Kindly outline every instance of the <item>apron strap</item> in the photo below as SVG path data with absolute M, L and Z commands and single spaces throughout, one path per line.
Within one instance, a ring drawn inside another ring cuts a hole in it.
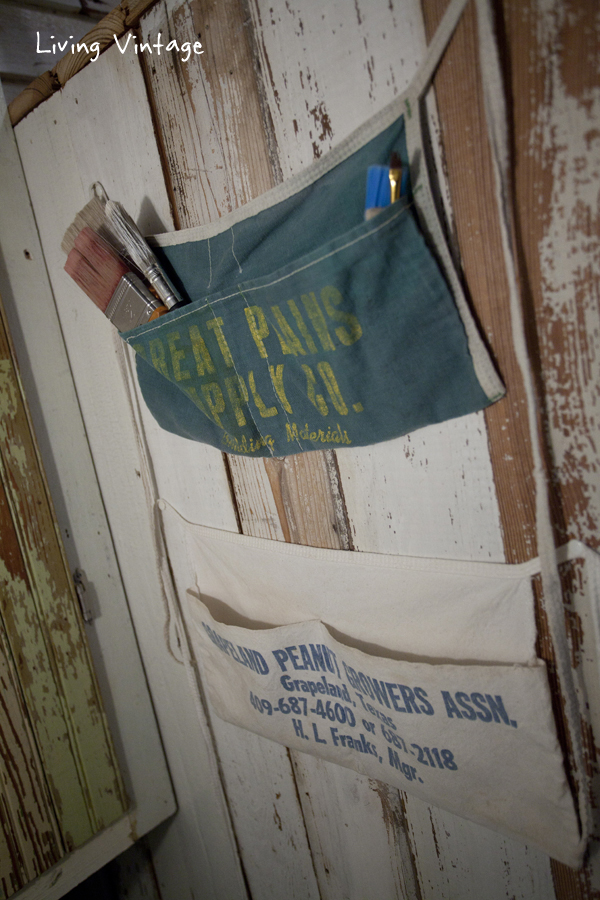
M 480 66 L 483 89 L 488 137 L 491 151 L 498 215 L 507 275 L 513 346 L 524 384 L 531 441 L 536 499 L 536 527 L 544 603 L 564 700 L 564 709 L 570 733 L 575 778 L 578 783 L 578 804 L 581 828 L 580 850 L 582 854 L 590 831 L 591 814 L 580 726 L 580 710 L 564 625 L 564 607 L 550 511 L 549 488 L 542 458 L 543 439 L 538 424 L 538 397 L 525 334 L 524 318 L 518 285 L 517 266 L 513 251 L 513 229 L 514 213 L 511 202 L 509 149 L 505 96 L 490 4 L 490 0 L 476 0 Z M 427 168 L 422 158 L 423 148 L 422 123 L 419 103 L 427 91 L 468 0 L 451 0 L 410 88 L 406 111 L 406 132 L 412 174 L 416 183 L 422 183 L 426 190 L 415 195 L 415 203 L 424 225 L 435 245 L 453 288 L 459 311 L 465 301 L 432 201 Z M 467 330 L 469 346 L 480 381 L 485 384 L 485 370 L 479 350 L 478 337 Z
M 491 152 L 499 220 L 509 291 L 509 302 L 514 350 L 523 379 L 531 441 L 536 499 L 536 526 L 544 604 L 564 701 L 564 710 L 569 729 L 575 778 L 578 783 L 578 802 L 582 834 L 581 839 L 582 853 L 590 830 L 591 814 L 581 732 L 581 716 L 577 692 L 565 630 L 563 597 L 551 518 L 548 482 L 542 458 L 543 437 L 539 425 L 538 410 L 539 400 L 527 344 L 523 311 L 518 285 L 517 266 L 513 249 L 513 228 L 514 216 L 509 176 L 510 168 L 507 120 L 503 83 L 489 0 L 477 0 L 477 16 L 481 70 L 488 136 Z
M 434 36 L 427 48 L 425 57 L 421 63 L 409 89 L 410 93 L 414 99 L 418 100 L 425 94 L 429 87 L 434 75 L 460 19 L 468 0 L 451 0 L 436 31 Z

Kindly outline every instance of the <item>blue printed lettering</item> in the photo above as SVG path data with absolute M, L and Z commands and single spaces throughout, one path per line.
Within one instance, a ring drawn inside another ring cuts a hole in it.
M 477 717 L 484 722 L 488 722 L 492 721 L 492 715 L 485 704 L 485 698 L 479 693 L 471 693 L 471 701 L 480 712 L 476 713 Z
M 452 697 L 451 693 L 447 691 L 441 691 L 448 717 L 451 718 L 455 716 L 460 719 L 464 718 L 463 717 Z
M 316 725 L 313 721 L 312 725 L 314 737 L 316 742 L 319 743 L 326 744 L 327 742 L 326 740 L 319 737 L 318 730 Z
M 434 711 L 433 707 L 430 702 L 426 699 L 428 695 L 424 689 L 420 687 L 415 687 L 414 692 L 417 697 L 423 704 L 420 708 L 422 713 L 426 715 L 433 715 Z
M 403 697 L 406 708 L 406 712 L 410 713 L 414 712 L 420 715 L 421 711 L 415 702 L 415 696 L 411 688 L 400 683 L 398 686 Z
M 388 759 L 389 765 L 401 772 L 406 777 L 409 782 L 417 779 L 417 773 L 415 768 L 401 761 L 395 750 L 388 746 Z
M 374 744 L 366 740 L 364 734 L 360 733 L 360 738 L 353 737 L 350 735 L 340 734 L 337 728 L 331 726 L 330 731 L 334 746 L 340 746 L 349 748 L 361 753 L 367 753 L 374 756 L 378 755 Z
M 285 664 L 288 658 L 288 654 L 283 650 L 277 649 L 279 650 L 273 650 L 272 652 L 276 659 L 282 671 L 285 672 L 287 671 Z
M 307 649 L 305 645 L 299 645 L 300 650 L 305 669 L 310 669 L 314 671 L 314 666 L 311 658 Z
M 292 724 L 295 732 L 298 737 L 303 739 L 307 739 L 307 737 L 303 731 L 302 720 L 298 719 L 292 718 Z
M 497 695 L 494 697 L 486 693 L 485 697 L 489 705 L 494 721 L 497 722 L 503 721 L 507 725 L 511 724 L 510 723 L 509 717 L 504 707 L 502 697 Z
M 459 705 L 462 712 L 463 717 L 469 720 L 476 720 L 476 714 L 468 702 L 470 699 L 469 695 L 463 692 L 457 692 L 455 696 L 457 704 Z
M 396 689 L 397 685 L 386 683 L 386 686 L 394 708 L 396 711 L 404 713 L 408 711 L 406 708 L 399 705 L 399 700 L 400 698 Z
M 202 623 L 204 629 L 212 642 L 216 646 L 224 653 L 230 656 L 237 662 L 253 670 L 258 674 L 268 674 L 269 670 L 268 666 L 263 656 L 257 651 L 251 649 L 238 646 L 237 648 L 228 640 L 224 638 L 216 632 L 205 623 Z

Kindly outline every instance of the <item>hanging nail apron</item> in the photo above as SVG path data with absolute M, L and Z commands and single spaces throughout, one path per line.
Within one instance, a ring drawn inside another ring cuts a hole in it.
M 257 456 L 288 455 L 310 450 L 372 444 L 481 409 L 503 396 L 504 390 L 465 301 L 433 204 L 422 149 L 420 103 L 465 2 L 454 0 L 410 89 L 303 173 L 210 225 L 156 237 L 156 249 L 173 281 L 192 302 L 184 308 L 123 336 L 137 350 L 139 383 L 149 409 L 164 429 L 235 453 Z M 364 221 L 365 177 L 370 164 L 388 165 L 394 151 L 410 169 L 408 193 L 369 221 Z
M 352 769 L 412 793 L 426 801 L 509 836 L 535 844 L 556 859 L 574 867 L 580 864 L 585 846 L 556 733 L 545 662 L 537 659 L 532 577 L 540 572 L 540 559 L 514 565 L 397 556 L 311 548 L 225 532 L 186 521 L 164 500 L 158 501 L 166 546 L 177 549 L 176 579 L 187 631 L 212 711 L 225 720 L 284 745 Z M 560 563 L 579 559 L 579 577 L 595 609 L 598 603 L 600 557 L 576 541 L 559 549 Z
M 511 211 L 508 204 L 506 115 L 488 0 L 478 0 L 478 24 L 486 107 L 508 279 L 514 344 L 525 385 L 534 461 L 539 568 L 571 741 L 578 806 L 574 806 L 553 721 L 544 663 L 534 658 L 532 606 L 519 606 L 507 585 L 468 594 L 477 564 L 453 564 L 439 586 L 440 560 L 421 572 L 422 597 L 396 591 L 386 609 L 380 569 L 407 564 L 340 552 L 312 550 L 219 533 L 184 522 L 163 503 L 167 542 L 184 539 L 199 577 L 182 605 L 214 710 L 224 718 L 287 744 L 400 786 L 473 820 L 532 841 L 571 866 L 582 862 L 590 821 L 577 699 L 564 630 L 564 613 L 537 427 L 536 394 L 525 342 L 511 242 Z M 501 397 L 504 391 L 467 306 L 432 200 L 423 147 L 419 105 L 466 2 L 452 0 L 411 89 L 299 176 L 212 225 L 155 239 L 170 276 L 192 300 L 191 305 L 123 336 L 138 351 L 138 374 L 145 401 L 160 424 L 174 433 L 234 452 L 258 456 L 283 455 L 334 446 L 359 446 L 392 438 L 426 425 L 478 410 Z M 372 163 L 387 164 L 393 151 L 411 168 L 408 195 L 367 222 L 362 221 L 365 172 Z M 347 583 L 343 596 L 328 587 L 334 607 L 325 609 L 318 590 L 320 565 L 323 584 L 336 585 L 335 567 L 343 566 Z M 321 599 L 314 609 L 290 602 L 304 579 Z M 371 565 L 377 585 L 355 595 L 358 567 Z M 482 630 L 495 635 L 493 651 L 470 633 L 480 602 Z M 503 657 L 502 626 L 520 635 Z M 301 571 L 281 579 L 290 557 L 302 559 Z M 595 594 L 597 604 L 597 558 L 589 557 Z M 396 634 L 399 620 L 411 639 L 407 647 Z M 454 610 L 458 619 L 439 627 L 447 610 Z M 338 611 L 354 596 L 347 621 Z M 454 606 L 448 591 L 462 597 Z

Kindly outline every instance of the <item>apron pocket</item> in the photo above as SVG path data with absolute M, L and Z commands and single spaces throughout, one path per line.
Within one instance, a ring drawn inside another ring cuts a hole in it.
M 397 437 L 421 427 L 482 409 L 504 394 L 499 380 L 494 394 L 486 393 L 476 375 L 463 322 L 441 269 L 419 230 L 412 205 L 404 198 L 380 213 L 264 277 L 239 282 L 123 336 L 138 352 L 138 376 L 144 399 L 159 424 L 168 431 L 236 453 L 257 456 L 283 456 L 309 450 L 367 445 Z

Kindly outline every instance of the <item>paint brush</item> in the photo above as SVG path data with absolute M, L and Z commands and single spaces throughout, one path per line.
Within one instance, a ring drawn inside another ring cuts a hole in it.
M 130 267 L 103 238 L 87 225 L 76 236 L 68 255 L 65 270 L 114 325 L 120 331 L 126 331 L 152 320 L 168 311 L 167 307 L 159 302 Z
M 165 305 L 171 309 L 183 302 L 180 298 L 166 276 L 154 254 L 133 220 L 119 202 L 108 200 L 105 206 L 105 213 L 113 230 L 121 245 L 126 248 L 127 255 L 134 263 L 154 289 Z
M 67 255 L 71 252 L 78 234 L 86 225 L 98 234 L 124 258 L 130 261 L 133 269 L 144 277 L 169 310 L 184 303 L 176 291 L 161 267 L 155 255 L 133 220 L 119 203 L 111 201 L 100 182 L 92 184 L 92 198 L 77 215 L 65 233 L 61 247 Z

